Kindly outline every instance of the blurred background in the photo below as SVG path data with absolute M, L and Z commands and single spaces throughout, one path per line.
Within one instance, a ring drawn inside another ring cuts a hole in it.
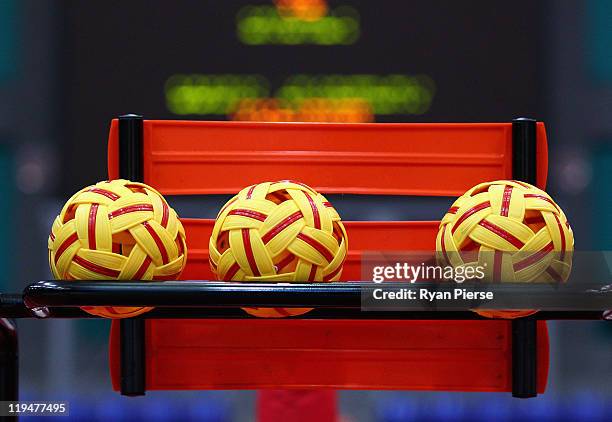
M 106 178 L 106 143 L 110 119 L 129 112 L 160 119 L 371 122 L 507 122 L 523 115 L 546 122 L 550 149 L 549 191 L 565 210 L 576 234 L 577 250 L 612 250 L 612 2 L 605 0 L 555 0 L 499 2 L 484 1 L 246 0 L 205 1 L 169 0 L 78 1 L 0 0 L 0 221 L 0 266 L 4 272 L 0 289 L 14 292 L 34 281 L 48 277 L 46 241 L 51 222 L 68 196 L 82 187 Z M 475 420 L 610 420 L 612 413 L 612 325 L 593 322 L 551 322 L 552 354 L 548 392 L 536 399 L 518 400 L 507 394 L 385 392 L 340 392 L 340 406 L 344 421 Z M 28 321 L 19 321 L 23 400 L 70 400 L 72 420 L 159 420 L 252 421 L 255 392 L 203 392 L 149 393 L 144 398 L 124 398 L 111 391 L 107 367 L 108 321 Z M 359 207 L 367 198 L 332 198 L 344 219 L 432 219 L 442 214 L 453 199 L 388 198 L 377 200 L 377 207 Z M 213 217 L 225 198 L 211 198 L 205 203 L 178 199 L 175 206 L 180 215 Z

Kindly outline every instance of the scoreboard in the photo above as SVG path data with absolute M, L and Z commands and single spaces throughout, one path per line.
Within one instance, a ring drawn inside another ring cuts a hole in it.
M 178 119 L 199 119 L 414 122 L 451 121 L 507 121 L 522 114 L 542 118 L 542 102 L 545 2 L 521 1 L 507 2 L 476 1 L 324 0 L 175 0 L 144 0 L 89 2 L 66 0 L 64 6 L 64 74 L 66 149 L 73 155 L 69 162 L 71 178 L 65 183 L 67 192 L 92 181 L 92 170 L 100 180 L 105 177 L 105 159 L 94 165 L 83 157 L 104 155 L 109 119 L 128 112 L 142 113 L 149 118 Z

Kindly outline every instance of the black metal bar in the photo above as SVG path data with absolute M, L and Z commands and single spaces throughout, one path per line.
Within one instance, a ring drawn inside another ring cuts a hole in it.
M 537 323 L 534 319 L 526 318 L 512 320 L 512 393 L 514 397 L 528 398 L 537 396 Z M 512 148 L 513 178 L 535 185 L 537 184 L 537 155 L 536 121 L 529 118 L 517 118 L 512 121 Z
M 0 317 L 5 318 L 26 318 L 33 317 L 32 310 L 25 306 L 22 293 L 16 294 L 0 293 Z
M 306 314 L 290 318 L 295 319 L 355 319 L 378 320 L 490 320 L 470 311 L 372 311 L 364 312 L 360 310 L 347 308 L 316 308 Z M 158 307 L 143 315 L 135 318 L 150 319 L 251 319 L 254 318 L 237 307 L 218 308 L 198 307 Z M 10 315 L 0 314 L 0 317 L 43 319 L 47 318 L 74 319 L 100 319 L 101 317 L 89 314 L 83 311 L 78 307 L 46 307 L 43 315 L 36 315 L 32 313 L 15 317 Z M 604 311 L 541 311 L 530 317 L 537 320 L 612 320 L 606 316 Z
M 92 306 L 150 306 L 158 308 L 225 308 L 248 307 L 309 307 L 321 309 L 348 309 L 367 311 L 401 311 L 405 312 L 444 311 L 463 311 L 485 307 L 489 309 L 538 309 L 542 311 L 572 312 L 579 311 L 597 311 L 601 313 L 612 307 L 612 289 L 601 283 L 584 283 L 555 285 L 540 283 L 531 284 L 519 283 L 463 283 L 461 289 L 468 291 L 488 292 L 493 297 L 485 303 L 471 300 L 419 300 L 422 291 L 453 294 L 457 287 L 454 283 L 423 282 L 415 283 L 398 283 L 383 285 L 366 282 L 305 283 L 295 284 L 214 282 L 206 281 L 160 281 L 154 282 L 102 281 L 43 281 L 28 286 L 24 291 L 26 305 L 32 309 Z M 411 292 L 415 300 L 385 301 L 372 300 L 374 292 L 379 298 L 382 292 Z
M 129 396 L 144 395 L 146 390 L 145 375 L 145 321 L 141 319 L 125 319 L 120 322 L 120 350 L 121 372 L 121 394 Z M 143 149 L 143 117 L 135 114 L 119 116 L 119 177 L 142 183 L 144 178 Z
M 81 306 L 116 306 L 191 307 L 233 307 L 248 306 L 348 308 L 361 309 L 361 283 L 326 283 L 285 285 L 281 284 L 255 283 L 251 284 L 197 281 L 174 282 L 119 282 L 103 281 L 87 282 L 43 281 L 27 287 L 25 291 L 26 305 L 32 308 L 44 307 Z
M 490 318 L 480 316 L 474 312 L 468 311 L 374 311 L 364 312 L 360 310 L 343 308 L 316 308 L 306 314 L 291 318 L 298 319 L 356 319 L 373 320 L 490 320 Z M 256 318 L 237 308 L 157 308 L 142 316 L 147 319 L 250 319 Z M 536 320 L 604 320 L 604 314 L 600 311 L 541 311 L 529 317 Z M 62 308 L 65 310 L 73 308 Z
M 312 311 L 300 318 L 411 319 L 441 319 L 462 320 L 485 319 L 466 309 L 452 309 L 406 308 L 402 310 L 371 310 L 364 313 L 360 306 L 359 297 L 362 288 L 373 288 L 371 283 L 322 283 L 286 285 L 269 283 L 255 283 L 251 284 L 203 281 L 161 282 L 98 281 L 92 282 L 82 281 L 78 283 L 52 280 L 39 282 L 25 288 L 23 296 L 28 307 L 24 305 L 20 295 L 11 295 L 10 301 L 16 311 L 12 313 L 0 308 L 0 317 L 31 318 L 97 318 L 81 310 L 79 306 L 133 306 L 154 305 L 155 309 L 139 318 L 250 318 L 238 307 L 249 306 L 290 307 L 315 307 Z M 522 308 L 540 308 L 539 312 L 530 318 L 538 320 L 558 319 L 563 320 L 612 320 L 612 316 L 606 309 L 612 308 L 612 288 L 599 283 L 564 284 L 560 285 L 497 283 L 479 287 L 493 292 L 496 297 L 510 294 L 517 298 L 529 297 L 532 303 L 516 305 Z M 438 283 L 408 284 L 401 288 L 412 289 L 428 288 L 443 291 Z M 554 292 L 554 297 L 550 298 L 550 292 Z M 21 309 L 29 309 L 24 314 Z

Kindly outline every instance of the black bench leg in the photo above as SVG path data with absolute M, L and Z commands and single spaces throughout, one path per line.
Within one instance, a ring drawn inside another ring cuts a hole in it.
M 145 319 L 126 319 L 120 321 L 120 333 L 121 385 L 121 394 L 129 396 L 144 395 L 146 390 L 145 377 Z M 120 177 L 136 182 L 144 181 L 143 164 L 143 120 L 142 116 L 131 114 L 119 116 L 119 173 Z
M 121 395 L 134 396 L 144 395 L 146 390 L 145 381 L 145 352 L 144 347 L 145 323 L 145 319 L 125 319 L 120 321 L 120 334 L 121 338 L 120 342 L 121 374 Z
M 512 321 L 512 393 L 514 397 L 527 398 L 537 396 L 537 321 L 529 318 L 520 318 Z M 529 118 L 519 118 L 512 121 L 512 160 L 513 164 L 512 171 L 514 179 L 537 185 L 537 121 Z
M 529 398 L 537 396 L 537 321 L 529 318 L 520 318 L 512 321 L 512 396 L 519 398 Z

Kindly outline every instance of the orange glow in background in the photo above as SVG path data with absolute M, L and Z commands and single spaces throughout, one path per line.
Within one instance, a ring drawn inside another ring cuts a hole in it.
M 326 0 L 275 0 L 275 4 L 277 8 L 279 15 L 284 18 L 290 17 L 299 19 L 305 21 L 316 21 L 328 14 L 328 8 Z
M 238 102 L 234 112 L 230 115 L 231 120 L 250 121 L 287 122 L 327 122 L 346 123 L 351 122 L 356 123 L 371 122 L 375 120 L 368 102 L 362 99 L 356 98 L 333 99 L 317 98 L 311 98 L 303 100 L 296 106 L 275 98 L 247 98 Z

